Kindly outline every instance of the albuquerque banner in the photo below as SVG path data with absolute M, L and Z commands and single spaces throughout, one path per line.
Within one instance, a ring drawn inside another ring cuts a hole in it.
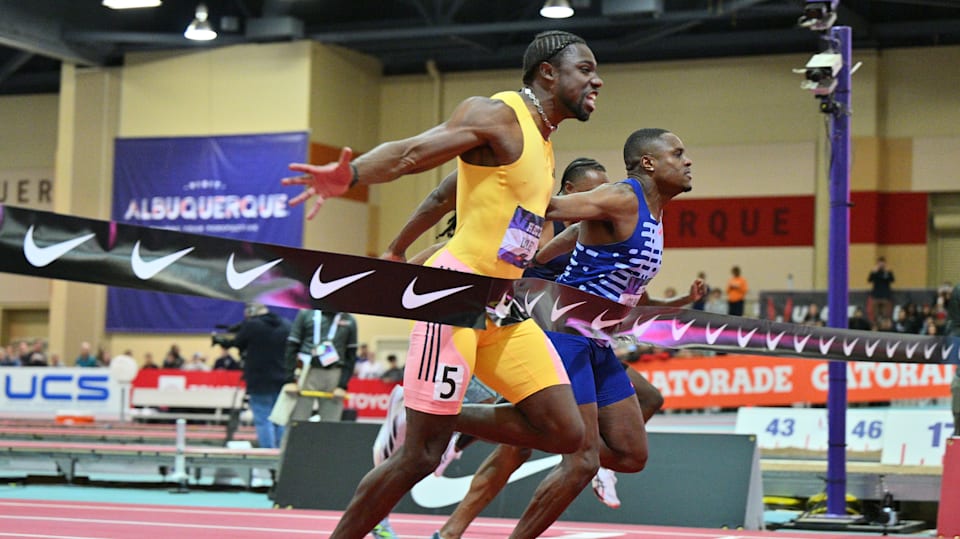
M 250 241 L 261 241 L 299 247 L 302 243 L 302 207 L 287 207 L 289 191 L 282 188 L 276 179 L 285 175 L 288 163 L 303 161 L 307 154 L 307 132 L 293 133 L 208 137 L 116 139 L 112 216 L 116 222 Z M 182 332 L 207 332 L 217 324 L 231 323 L 242 319 L 242 304 L 199 297 L 184 298 L 158 292 L 120 289 L 111 287 L 108 292 L 106 329 L 117 331 Z M 145 261 L 145 246 L 137 243 L 135 250 L 140 274 L 150 274 L 159 263 Z M 184 250 L 169 255 L 169 260 L 185 256 L 188 251 Z
M 664 395 L 664 409 L 686 409 L 711 407 L 734 408 L 745 406 L 789 406 L 797 403 L 825 404 L 829 384 L 827 363 L 793 358 L 751 356 L 733 354 L 713 357 L 675 358 L 664 361 L 637 362 L 630 365 L 642 374 Z M 944 398 L 950 396 L 950 384 L 956 369 L 955 365 L 891 363 L 850 362 L 847 368 L 847 398 L 849 402 L 885 402 L 902 399 Z
M 960 362 L 960 338 L 930 337 L 894 333 L 840 330 L 722 315 L 681 308 L 629 307 L 562 284 L 536 279 L 508 280 L 371 258 L 181 233 L 5 206 L 0 206 L 0 271 L 53 278 L 240 301 L 257 301 L 271 306 L 333 310 L 481 328 L 490 320 L 502 326 L 532 317 L 544 329 L 582 334 L 602 340 L 625 339 L 672 348 L 690 348 L 742 353 L 856 361 L 955 364 Z

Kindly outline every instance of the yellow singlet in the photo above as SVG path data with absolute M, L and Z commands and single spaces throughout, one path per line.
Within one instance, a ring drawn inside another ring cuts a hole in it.
M 523 269 L 505 260 L 502 251 L 508 228 L 517 213 L 529 212 L 542 219 L 551 196 L 554 182 L 554 156 L 551 142 L 543 138 L 522 97 L 515 90 L 493 94 L 492 99 L 501 100 L 515 111 L 523 136 L 523 150 L 519 159 L 510 164 L 493 167 L 472 165 L 458 158 L 457 213 L 457 229 L 445 249 L 479 274 L 512 279 L 521 277 Z M 539 228 L 534 231 L 539 237 Z

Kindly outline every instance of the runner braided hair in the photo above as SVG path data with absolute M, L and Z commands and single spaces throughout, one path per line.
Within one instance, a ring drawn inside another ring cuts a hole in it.
M 558 195 L 562 195 L 566 186 L 571 183 L 581 178 L 586 171 L 591 170 L 596 170 L 602 172 L 606 172 L 605 168 L 602 164 L 595 160 L 590 158 L 581 157 L 575 159 L 568 164 L 564 171 L 560 184 Z
M 585 44 L 585 40 L 569 32 L 553 30 L 539 33 L 529 45 L 524 53 L 522 70 L 523 74 L 522 80 L 524 85 L 528 85 L 533 82 L 537 68 L 542 62 L 549 61 L 569 45 L 580 43 Z

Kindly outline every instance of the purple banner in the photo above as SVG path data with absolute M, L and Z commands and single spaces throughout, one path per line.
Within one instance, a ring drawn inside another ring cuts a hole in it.
M 288 193 L 281 189 L 276 179 L 285 175 L 288 163 L 304 161 L 309 146 L 307 132 L 207 137 L 116 139 L 112 217 L 115 222 L 239 240 L 266 242 L 297 247 L 302 245 L 302 207 L 287 207 Z M 231 324 L 242 319 L 242 304 L 200 297 L 172 296 L 164 293 L 111 287 L 108 291 L 106 329 L 110 331 L 207 332 L 216 324 Z M 188 250 L 167 253 L 164 245 L 149 246 L 137 243 L 132 254 L 144 274 L 149 273 L 160 258 L 160 248 L 165 256 L 187 256 Z

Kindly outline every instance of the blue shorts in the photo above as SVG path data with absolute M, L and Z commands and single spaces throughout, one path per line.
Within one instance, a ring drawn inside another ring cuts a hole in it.
M 598 407 L 604 407 L 636 395 L 635 390 L 621 363 L 611 347 L 600 344 L 593 339 L 577 335 L 547 331 L 547 335 L 559 354 L 566 370 L 578 405 L 597 403 Z

